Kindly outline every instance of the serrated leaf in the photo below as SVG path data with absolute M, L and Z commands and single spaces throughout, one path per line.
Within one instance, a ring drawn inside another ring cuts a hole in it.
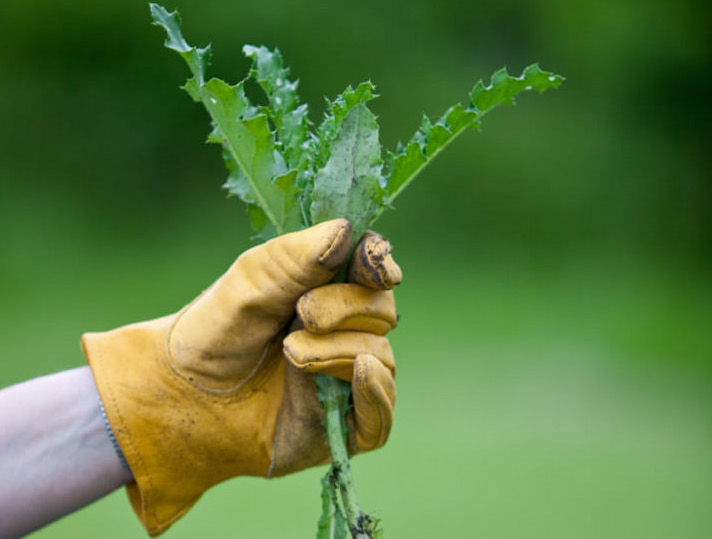
M 343 120 L 352 109 L 359 105 L 364 105 L 369 101 L 375 98 L 375 88 L 369 80 L 359 84 L 355 89 L 350 86 L 332 101 L 328 101 L 328 112 L 314 135 L 309 142 L 311 169 L 315 170 L 324 166 L 330 155 L 330 147 Z
M 450 107 L 445 113 L 439 122 L 447 127 L 451 132 L 456 133 L 465 128 L 471 126 L 477 117 L 477 113 L 471 109 L 466 109 L 460 104 Z
M 265 114 L 260 114 L 244 119 L 244 113 L 250 106 L 245 96 L 242 83 L 232 86 L 219 79 L 212 78 L 200 88 L 204 104 L 220 133 L 221 142 L 244 176 L 249 182 L 254 200 L 261 207 L 268 219 L 279 233 L 300 228 L 300 222 L 296 200 L 293 196 L 285 197 L 285 189 L 275 184 L 273 179 L 279 171 L 275 170 L 275 153 L 274 140 Z
M 363 104 L 358 104 L 348 112 L 340 124 L 334 140 L 330 147 L 330 156 L 326 164 L 316 173 L 312 195 L 311 216 L 312 222 L 316 223 L 339 217 L 345 217 L 351 221 L 354 231 L 353 235 L 356 239 L 366 230 L 379 211 L 384 192 L 380 184 L 382 163 L 377 121 L 372 112 Z
M 358 105 L 365 104 L 376 97 L 375 88 L 371 81 L 363 81 L 354 89 L 349 86 L 332 104 L 338 108 L 342 108 L 340 103 L 343 103 L 343 114 Z
M 388 160 L 388 170 L 386 176 L 386 197 L 383 208 L 390 206 L 395 198 L 402 192 L 427 164 L 455 138 L 468 127 L 479 127 L 481 118 L 488 112 L 499 105 L 510 105 L 514 103 L 515 96 L 524 91 L 533 89 L 542 92 L 550 88 L 556 88 L 563 81 L 563 77 L 543 71 L 535 64 L 526 68 L 520 77 L 511 77 L 505 69 L 497 71 L 492 77 L 490 85 L 486 86 L 481 81 L 476 84 L 470 94 L 471 105 L 466 108 L 459 104 L 452 107 L 435 123 L 424 117 L 420 127 L 409 143 L 404 146 L 395 154 L 390 154 Z
M 419 141 L 413 140 L 397 154 L 390 153 L 388 157 L 388 167 L 391 172 L 387 182 L 387 187 L 391 202 L 411 179 L 415 177 L 426 164 L 427 160 Z
M 229 156 L 226 162 L 229 170 L 235 164 L 243 176 L 235 175 L 227 180 L 233 192 L 249 203 L 248 208 L 255 230 L 262 236 L 268 228 L 264 223 L 264 218 L 268 221 L 276 235 L 303 227 L 298 201 L 293 189 L 286 185 L 287 176 L 277 185 L 274 180 L 276 175 L 282 175 L 283 171 L 275 171 L 275 141 L 267 120 L 267 116 L 251 105 L 245 94 L 242 82 L 232 85 L 214 77 L 205 82 L 205 69 L 210 51 L 209 47 L 198 49 L 189 45 L 181 33 L 180 22 L 177 12 L 170 13 L 160 6 L 151 3 L 151 12 L 154 18 L 154 23 L 163 27 L 167 34 L 166 47 L 179 53 L 188 65 L 193 76 L 184 87 L 189 94 L 204 105 L 213 122 L 213 129 L 207 140 L 220 142 Z M 250 190 L 244 188 L 243 178 L 249 182 Z M 296 182 L 294 175 L 287 178 Z M 259 211 L 255 208 L 255 204 L 259 206 Z
M 437 123 L 431 127 L 427 134 L 425 142 L 424 152 L 427 158 L 431 158 L 442 148 L 447 144 L 454 135 L 454 133 L 444 124 Z
M 149 3 L 150 9 L 155 24 L 163 27 L 167 34 L 167 38 L 164 44 L 166 48 L 173 50 L 179 53 L 187 63 L 196 80 L 198 86 L 203 85 L 204 79 L 205 67 L 209 64 L 210 54 L 210 47 L 200 48 L 196 48 L 189 45 L 184 38 L 180 29 L 180 17 L 177 11 L 169 12 L 163 7 L 154 3 Z
M 540 93 L 548 89 L 558 87 L 563 80 L 563 77 L 542 71 L 536 63 L 525 69 L 522 75 L 518 77 L 511 77 L 505 68 L 501 69 L 492 75 L 490 84 L 486 87 L 481 81 L 477 83 L 470 94 L 471 108 L 476 111 L 479 117 L 498 105 L 512 105 L 517 95 L 523 91 L 535 89 Z
M 270 103 L 271 111 L 282 112 L 295 108 L 299 101 L 296 91 L 297 83 L 289 80 L 289 69 L 284 67 L 283 57 L 278 49 L 271 50 L 263 46 L 244 45 L 243 50 L 244 55 L 253 60 L 251 75 L 262 87 Z
M 308 109 L 306 105 L 300 105 L 297 91 L 298 81 L 289 80 L 289 69 L 285 67 L 282 55 L 278 49 L 271 50 L 263 46 L 244 45 L 243 50 L 244 55 L 253 60 L 250 75 L 256 80 L 263 90 L 267 98 L 269 105 L 265 110 L 275 126 L 278 140 L 282 147 L 282 151 L 289 166 L 298 170 L 303 170 L 306 166 L 305 150 L 303 146 L 308 134 Z

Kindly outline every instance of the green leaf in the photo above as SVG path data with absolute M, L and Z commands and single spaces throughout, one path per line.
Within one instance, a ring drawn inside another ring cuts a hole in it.
M 282 55 L 278 49 L 271 50 L 263 46 L 246 45 L 242 47 L 244 55 L 253 60 L 250 74 L 262 87 L 269 101 L 271 110 L 278 113 L 293 109 L 300 103 L 296 91 L 297 83 L 289 80 L 289 69 L 284 67 Z
M 274 179 L 278 172 L 275 168 L 275 148 L 273 135 L 269 128 L 267 116 L 261 113 L 245 119 L 244 111 L 251 109 L 245 96 L 242 83 L 232 86 L 219 79 L 213 78 L 201 87 L 201 100 L 208 111 L 220 135 L 220 139 L 232 162 L 236 163 L 241 173 L 251 186 L 250 195 L 260 207 L 278 234 L 301 228 L 301 222 L 296 199 L 292 190 L 283 185 L 277 185 Z
M 306 167 L 307 158 L 304 144 L 308 135 L 308 109 L 306 105 L 300 105 L 297 92 L 298 82 L 289 80 L 289 69 L 285 67 L 282 55 L 278 49 L 271 50 L 263 46 L 244 45 L 243 50 L 244 55 L 254 60 L 249 74 L 256 80 L 263 90 L 270 105 L 264 109 L 275 126 L 278 140 L 282 147 L 282 151 L 289 167 L 301 170 Z
M 477 121 L 477 115 L 475 111 L 471 109 L 464 109 L 460 103 L 448 109 L 438 123 L 444 125 L 453 133 L 457 133 L 465 128 L 473 125 L 473 123 Z
M 503 68 L 492 75 L 490 85 L 485 87 L 481 80 L 477 83 L 470 94 L 471 108 L 477 112 L 479 117 L 498 105 L 514 105 L 516 95 L 526 90 L 535 90 L 541 93 L 548 89 L 558 87 L 564 79 L 558 75 L 542 71 L 538 65 L 534 64 L 527 67 L 520 77 L 513 77 L 508 74 L 507 70 Z
M 165 30 L 167 34 L 167 38 L 164 44 L 166 48 L 176 51 L 186 62 L 196 80 L 194 85 L 201 86 L 204 82 L 205 67 L 209 64 L 210 56 L 210 47 L 200 48 L 196 48 L 189 45 L 185 40 L 181 32 L 180 25 L 180 18 L 178 12 L 169 12 L 163 7 L 154 3 L 149 3 L 154 25 L 162 26 Z
M 419 129 L 408 143 L 395 153 L 389 153 L 386 160 L 387 165 L 386 182 L 386 197 L 382 208 L 389 207 L 397 196 L 405 189 L 427 164 L 455 138 L 468 127 L 479 127 L 481 118 L 488 112 L 497 106 L 514 104 L 515 96 L 524 91 L 533 90 L 540 92 L 557 87 L 564 79 L 560 76 L 543 71 L 535 64 L 526 68 L 520 77 L 511 77 L 505 69 L 497 71 L 492 77 L 490 84 L 486 86 L 480 80 L 470 93 L 470 106 L 466 108 L 459 104 L 452 107 L 434 124 L 425 116 Z
M 213 129 L 208 138 L 210 142 L 219 142 L 223 145 L 226 164 L 230 173 L 227 184 L 230 191 L 246 201 L 253 227 L 262 238 L 266 233 L 280 234 L 304 227 L 296 193 L 296 175 L 285 175 L 284 171 L 275 169 L 277 151 L 274 136 L 270 130 L 267 116 L 251 105 L 244 92 L 243 81 L 233 86 L 215 77 L 205 82 L 205 68 L 209 54 L 209 48 L 197 49 L 189 45 L 181 34 L 178 12 L 169 13 L 161 6 L 150 4 L 151 12 L 154 18 L 154 23 L 163 27 L 167 33 L 166 47 L 178 52 L 188 65 L 193 76 L 183 87 L 193 99 L 202 103 L 212 119 Z M 274 180 L 280 175 L 279 183 Z
M 358 238 L 368 227 L 380 210 L 384 192 L 381 183 L 381 172 L 382 164 L 377 119 L 364 103 L 360 103 L 350 109 L 341 122 L 333 142 L 329 147 L 330 157 L 324 166 L 316 172 L 312 195 L 311 216 L 312 222 L 316 223 L 339 217 L 345 217 L 350 220 L 353 226 L 353 238 Z
M 311 167 L 313 171 L 324 166 L 330 155 L 330 147 L 336 135 L 343 120 L 352 109 L 359 105 L 365 104 L 376 97 L 374 93 L 375 88 L 370 81 L 363 82 L 355 89 L 350 86 L 332 101 L 328 101 L 328 113 L 309 142 Z

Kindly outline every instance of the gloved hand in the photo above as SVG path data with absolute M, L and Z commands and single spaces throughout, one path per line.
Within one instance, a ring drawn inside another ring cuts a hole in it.
M 387 441 L 395 398 L 393 354 L 384 334 L 396 325 L 395 305 L 390 287 L 400 281 L 400 270 L 390 256 L 390 245 L 377 235 L 366 235 L 354 254 L 348 284 L 329 284 L 349 254 L 351 227 L 347 220 L 339 219 L 279 237 L 246 251 L 210 288 L 176 314 L 103 333 L 88 333 L 82 337 L 82 346 L 93 373 L 110 424 L 135 479 L 127 488 L 131 504 L 150 535 L 158 535 L 187 511 L 207 488 L 231 477 L 243 475 L 275 477 L 329 461 L 321 406 L 317 403 L 314 373 L 330 374 L 352 382 L 354 411 L 350 421 L 356 428 L 348 444 L 352 453 L 375 449 Z

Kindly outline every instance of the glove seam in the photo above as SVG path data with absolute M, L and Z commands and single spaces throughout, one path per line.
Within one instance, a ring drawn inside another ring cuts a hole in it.
M 224 389 L 212 388 L 200 383 L 192 376 L 186 374 L 177 365 L 172 351 L 171 342 L 174 330 L 182 317 L 197 300 L 196 299 L 178 313 L 175 319 L 166 333 L 165 342 L 165 360 L 173 373 L 182 379 L 182 382 L 209 395 L 216 397 L 221 396 L 234 396 L 257 374 L 265 362 L 269 352 L 278 335 L 269 340 L 263 350 L 261 357 L 255 364 L 252 370 L 235 386 Z

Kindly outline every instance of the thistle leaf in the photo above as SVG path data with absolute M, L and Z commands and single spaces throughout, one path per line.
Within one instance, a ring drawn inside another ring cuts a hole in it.
M 316 173 L 312 195 L 311 216 L 312 222 L 316 223 L 338 217 L 345 217 L 350 220 L 353 226 L 353 237 L 358 238 L 366 230 L 381 208 L 381 202 L 385 193 L 381 185 L 381 172 L 382 164 L 377 119 L 364 103 L 360 103 L 349 110 L 340 123 L 334 139 L 329 148 L 330 156 L 325 165 Z
M 149 5 L 153 20 L 153 24 L 164 27 L 167 34 L 167 38 L 164 44 L 166 48 L 176 51 L 185 60 L 194 76 L 198 87 L 204 83 L 205 66 L 209 64 L 210 54 L 210 47 L 200 48 L 196 48 L 191 46 L 187 43 L 182 35 L 180 28 L 180 17 L 177 11 L 169 12 L 163 7 L 157 4 L 151 3 Z
M 328 112 L 310 142 L 310 156 L 312 163 L 312 171 L 324 166 L 330 155 L 330 147 L 339 129 L 341 123 L 349 112 L 358 105 L 365 104 L 376 97 L 374 93 L 375 88 L 370 81 L 363 82 L 355 89 L 350 86 L 333 101 L 328 101 Z
M 233 85 L 216 78 L 205 81 L 205 70 L 210 48 L 199 49 L 189 45 L 181 34 L 178 12 L 170 13 L 160 6 L 151 3 L 150 7 L 155 24 L 162 26 L 167 33 L 166 47 L 178 52 L 188 65 L 193 76 L 186 83 L 184 88 L 193 99 L 202 103 L 211 117 L 213 128 L 207 141 L 222 143 L 224 150 L 224 156 L 230 175 L 226 184 L 232 193 L 237 195 L 248 203 L 248 211 L 254 228 L 262 238 L 268 233 L 276 235 L 303 227 L 298 201 L 295 195 L 296 175 L 285 176 L 284 171 L 276 170 L 276 158 L 277 152 L 274 135 L 270 130 L 267 116 L 251 105 L 244 92 L 243 82 Z M 274 181 L 277 175 L 283 176 L 279 185 Z M 291 180 L 294 186 L 286 185 Z M 250 185 L 248 190 L 244 180 Z
M 470 95 L 471 107 L 478 112 L 479 117 L 498 105 L 513 105 L 515 101 L 515 96 L 525 90 L 535 90 L 541 93 L 550 88 L 557 88 L 563 80 L 563 77 L 542 71 L 536 63 L 527 67 L 519 78 L 510 76 L 505 68 L 501 69 L 492 75 L 490 85 L 485 87 L 481 80 L 474 87 Z
M 388 168 L 386 175 L 386 195 L 383 208 L 390 206 L 395 198 L 402 192 L 427 164 L 455 138 L 468 127 L 479 127 L 481 118 L 488 112 L 499 105 L 512 105 L 515 101 L 515 96 L 524 91 L 533 89 L 539 92 L 558 87 L 564 79 L 560 76 L 543 71 L 535 64 L 526 68 L 520 77 L 511 77 L 505 69 L 495 72 L 488 87 L 481 81 L 476 84 L 470 94 L 470 105 L 466 108 L 459 104 L 452 107 L 434 124 L 426 117 L 412 139 L 395 154 L 389 153 L 386 160 Z
M 253 60 L 250 74 L 258 83 L 264 92 L 269 104 L 265 111 L 275 125 L 277 137 L 282 147 L 282 152 L 290 168 L 301 170 L 306 167 L 306 152 L 303 146 L 308 134 L 308 109 L 306 105 L 300 105 L 297 92 L 298 82 L 289 80 L 289 69 L 285 67 L 282 55 L 278 49 L 271 50 L 263 46 L 244 45 L 243 50 L 244 55 Z

